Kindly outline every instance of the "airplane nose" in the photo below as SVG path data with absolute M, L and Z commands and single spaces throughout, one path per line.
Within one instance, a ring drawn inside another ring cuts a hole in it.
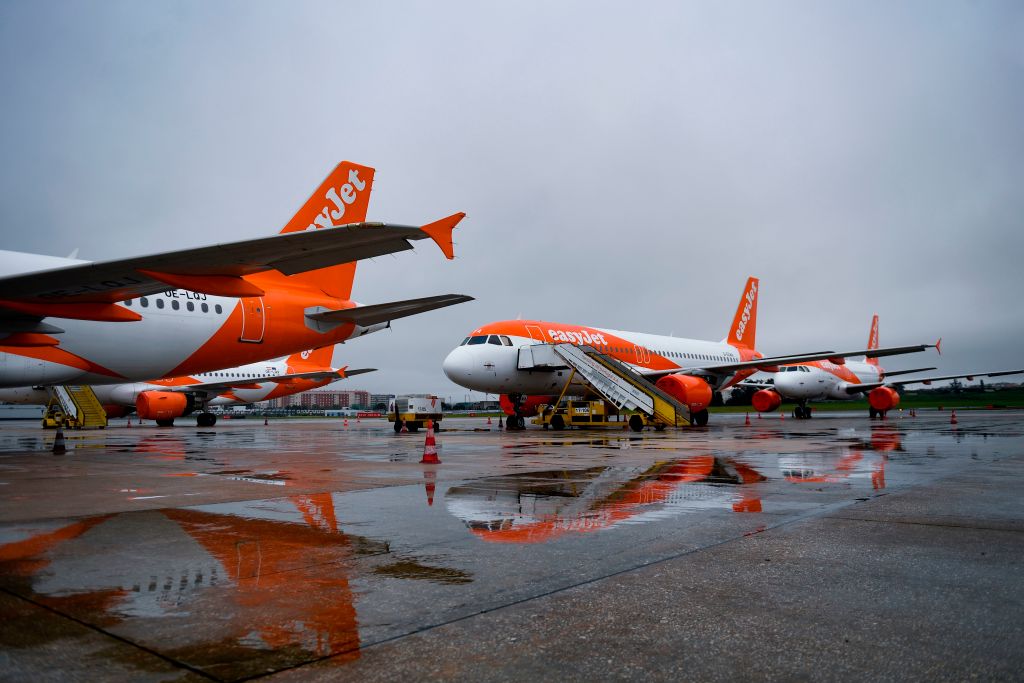
M 460 346 L 452 350 L 444 360 L 442 366 L 443 371 L 450 380 L 458 384 L 466 379 L 470 372 L 471 362 L 470 355 L 466 349 Z

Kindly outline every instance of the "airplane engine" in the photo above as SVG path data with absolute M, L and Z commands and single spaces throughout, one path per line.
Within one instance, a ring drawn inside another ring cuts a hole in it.
M 782 398 L 779 393 L 771 389 L 763 389 L 754 393 L 752 397 L 752 406 L 759 412 L 772 412 L 781 406 Z
M 900 395 L 892 388 L 883 386 L 875 389 L 868 393 L 868 401 L 870 406 L 875 410 L 883 413 L 897 406 L 900 401 Z
M 172 420 L 183 415 L 191 409 L 189 397 L 182 393 L 162 391 L 143 391 L 136 400 L 136 409 L 140 418 L 155 420 Z
M 711 403 L 713 392 L 707 382 L 698 377 L 678 373 L 663 377 L 656 382 L 657 387 L 688 407 L 693 414 L 705 410 Z
M 116 404 L 103 404 L 102 406 L 108 418 L 118 418 L 125 417 L 131 410 L 127 407 Z
M 558 396 L 540 395 L 527 396 L 520 406 L 520 416 L 528 417 L 537 415 L 540 406 L 546 404 L 551 404 Z M 515 414 L 512 402 L 508 395 L 502 394 L 499 399 L 501 408 L 505 414 L 510 416 Z

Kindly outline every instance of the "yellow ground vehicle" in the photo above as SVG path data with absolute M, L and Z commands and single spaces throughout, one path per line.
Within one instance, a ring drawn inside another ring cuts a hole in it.
M 395 432 L 401 431 L 403 421 L 409 431 L 414 432 L 425 425 L 429 419 L 436 423 L 440 422 L 443 416 L 441 398 L 427 394 L 417 395 L 400 396 L 391 400 L 386 418 L 393 423 Z
M 614 405 L 602 400 L 569 399 L 556 405 L 544 405 L 540 407 L 537 417 L 532 420 L 533 424 L 541 425 L 545 428 L 549 427 L 557 431 L 570 427 L 591 428 L 595 427 L 624 429 L 628 427 L 634 431 L 639 431 L 650 424 L 657 429 L 664 429 L 665 425 L 652 420 L 642 413 L 621 413 Z

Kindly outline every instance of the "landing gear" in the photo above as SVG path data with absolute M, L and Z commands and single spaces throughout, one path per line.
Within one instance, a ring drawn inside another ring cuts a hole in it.
M 506 430 L 510 431 L 517 430 L 521 430 L 525 429 L 525 418 L 519 414 L 520 407 L 524 398 L 522 394 L 510 394 L 509 398 L 514 410 L 514 414 L 508 417 L 506 421 Z
M 156 419 L 157 426 L 162 427 L 172 427 L 174 424 L 174 418 L 169 418 L 167 419 Z
M 562 431 L 565 427 L 565 423 L 564 418 L 560 415 L 554 415 L 550 421 L 551 428 L 556 431 Z
M 792 415 L 796 419 L 809 419 L 812 417 L 812 413 L 810 407 L 805 405 L 799 405 L 794 407 Z
M 872 407 L 869 407 L 869 417 L 872 419 L 885 416 L 882 412 L 877 410 Z
M 709 417 L 709 413 L 707 409 L 705 409 L 692 414 L 691 418 L 694 425 L 703 427 L 708 424 Z
M 216 415 L 208 412 L 202 412 L 197 415 L 196 418 L 197 427 L 213 427 L 217 421 Z
M 631 430 L 635 432 L 641 432 L 644 427 L 644 422 L 642 418 L 638 415 L 634 414 L 629 417 L 628 424 Z

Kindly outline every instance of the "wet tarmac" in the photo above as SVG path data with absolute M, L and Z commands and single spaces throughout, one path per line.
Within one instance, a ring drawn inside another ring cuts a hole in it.
M 880 421 L 853 414 L 823 415 L 808 421 L 717 414 L 710 428 L 659 433 L 530 431 L 504 434 L 480 418 L 445 421 L 438 466 L 419 464 L 425 434 L 396 434 L 381 421 L 223 421 L 212 429 L 125 426 L 123 419 L 104 431 L 68 433 L 68 454 L 51 455 L 52 434 L 31 423 L 0 423 L 0 678 L 7 680 L 358 680 L 668 679 L 816 679 L 1007 680 L 1024 678 L 1024 414 L 992 411 L 961 412 L 951 426 L 948 411 Z

